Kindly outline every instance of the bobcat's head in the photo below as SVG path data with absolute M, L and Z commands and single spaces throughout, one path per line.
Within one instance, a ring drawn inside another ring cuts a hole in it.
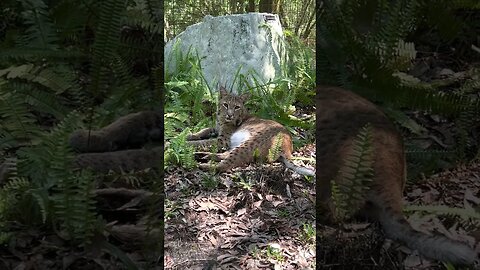
M 230 123 L 236 126 L 240 125 L 248 114 L 247 108 L 245 106 L 245 101 L 249 99 L 249 94 L 245 93 L 239 96 L 228 93 L 226 89 L 221 86 L 220 91 L 218 110 L 218 117 L 220 121 L 226 123 Z

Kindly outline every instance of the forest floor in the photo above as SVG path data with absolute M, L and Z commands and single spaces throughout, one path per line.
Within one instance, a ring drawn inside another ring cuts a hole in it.
M 384 238 L 379 226 L 366 222 L 357 222 L 345 224 L 338 228 L 334 228 L 320 225 L 322 233 L 320 236 L 323 253 L 317 255 L 317 265 L 324 269 L 423 269 L 427 270 L 446 269 L 443 264 L 420 257 L 417 253 L 400 244 Z M 406 210 L 413 210 L 415 206 L 421 205 L 454 207 L 458 209 L 468 209 L 477 208 L 480 204 L 480 161 L 469 163 L 456 168 L 439 173 L 413 183 L 407 183 L 404 200 Z M 463 242 L 475 248 L 478 254 L 480 250 L 480 228 L 478 224 L 479 220 L 469 222 L 477 222 L 477 227 L 473 223 L 468 226 L 461 226 L 468 223 L 454 215 L 440 216 L 436 213 L 428 213 L 423 215 L 419 212 L 406 211 L 409 222 L 414 229 L 428 233 L 433 233 L 447 236 L 448 238 Z M 468 269 L 478 269 L 478 265 Z
M 390 269 L 443 269 L 442 264 L 422 258 L 404 246 L 386 239 L 377 225 L 366 222 L 350 222 L 336 228 L 315 224 L 314 202 L 315 198 L 315 183 L 284 169 L 280 164 L 268 165 L 254 165 L 217 176 L 218 186 L 209 189 L 204 187 L 206 179 L 213 176 L 199 170 L 189 171 L 174 168 L 168 172 L 165 179 L 166 188 L 165 269 L 316 269 L 315 265 L 321 269 Z M 472 162 L 407 185 L 405 193 L 406 210 L 413 205 L 442 205 L 464 209 L 476 208 L 480 203 L 480 162 Z M 441 218 L 434 213 L 421 215 L 417 212 L 408 217 L 410 224 L 417 230 L 442 234 L 450 238 L 464 242 L 472 246 L 480 240 L 480 231 L 478 227 L 461 227 L 460 220 L 453 215 Z M 322 254 L 316 255 L 314 239 L 305 228 L 305 223 L 319 227 Z M 302 148 L 302 154 L 309 153 L 314 156 L 314 145 Z M 480 252 L 480 244 L 475 249 Z
M 315 195 L 315 185 L 313 179 L 309 179 L 285 169 L 282 164 L 275 164 L 251 165 L 245 168 L 238 168 L 229 173 L 224 173 L 216 176 L 198 170 L 190 171 L 175 168 L 167 171 L 165 179 L 166 188 L 165 263 L 165 269 L 315 269 L 315 247 L 314 243 L 315 217 L 314 207 Z M 315 145 L 311 144 L 300 149 L 293 155 L 305 157 L 315 157 Z M 207 185 L 213 181 L 218 184 Z

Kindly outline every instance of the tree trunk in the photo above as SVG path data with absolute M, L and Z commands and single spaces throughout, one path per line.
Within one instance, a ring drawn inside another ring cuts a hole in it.
M 273 13 L 274 7 L 274 1 L 272 0 L 260 0 L 259 7 L 259 12 L 269 13 Z
M 303 39 L 306 40 L 310 34 L 311 30 L 312 29 L 314 25 L 316 20 L 315 19 L 315 10 L 312 10 L 310 14 L 309 18 L 307 22 L 303 33 L 302 36 Z
M 287 16 L 285 16 L 283 1 L 282 0 L 278 0 L 277 11 L 276 11 L 279 16 L 282 26 L 283 29 L 287 29 L 289 24 Z
M 246 12 L 255 12 L 255 0 L 248 0 L 248 5 L 246 9 Z
M 237 13 L 237 1 L 235 0 L 230 0 L 230 13 L 233 14 Z
M 282 0 L 274 0 L 273 3 L 273 12 L 271 13 L 279 14 L 280 12 L 280 11 L 282 4 Z
M 294 33 L 298 36 L 300 36 L 300 30 L 305 21 L 305 15 L 306 15 L 308 10 L 308 6 L 309 6 L 311 1 L 310 0 L 302 2 L 302 4 L 299 15 L 297 18 L 296 24 L 294 28 Z
M 237 11 L 240 13 L 244 12 L 244 11 L 246 8 L 245 4 L 245 0 L 237 0 Z

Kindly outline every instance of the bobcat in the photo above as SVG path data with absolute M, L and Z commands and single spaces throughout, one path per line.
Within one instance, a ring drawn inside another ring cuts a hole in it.
M 372 186 L 365 199 L 365 205 L 361 212 L 379 221 L 388 237 L 402 242 L 412 249 L 416 249 L 426 257 L 456 264 L 472 264 L 476 257 L 476 253 L 466 245 L 449 239 L 443 236 L 431 236 L 414 230 L 410 225 L 402 213 L 402 193 L 405 185 L 406 167 L 402 138 L 393 125 L 381 111 L 368 101 L 348 91 L 335 87 L 319 86 L 317 90 L 316 102 L 317 110 L 317 126 L 316 130 L 317 146 L 317 219 L 331 220 L 332 214 L 335 210 L 331 198 L 331 190 L 330 181 L 334 179 L 342 164 L 352 147 L 352 143 L 361 128 L 369 122 L 372 128 L 374 159 L 374 177 Z
M 215 144 L 219 150 L 227 150 L 219 154 L 197 152 L 200 154 L 206 154 L 220 163 L 215 166 L 207 163 L 200 164 L 200 168 L 205 169 L 210 169 L 213 167 L 218 172 L 224 172 L 236 167 L 248 164 L 254 161 L 256 157 L 272 162 L 278 160 L 282 161 L 286 167 L 304 175 L 313 176 L 315 171 L 294 165 L 288 160 L 291 158 L 293 149 L 291 136 L 286 128 L 277 122 L 270 120 L 263 119 L 250 115 L 245 106 L 245 102 L 249 99 L 249 94 L 243 94 L 238 96 L 228 93 L 224 87 L 220 87 L 219 92 L 219 103 L 217 111 L 217 123 L 216 128 L 207 128 L 202 130 L 187 137 L 187 142 L 198 148 L 207 149 Z M 269 155 L 270 149 L 279 146 L 280 150 L 276 155 Z M 210 138 L 213 136 L 218 136 L 215 138 Z

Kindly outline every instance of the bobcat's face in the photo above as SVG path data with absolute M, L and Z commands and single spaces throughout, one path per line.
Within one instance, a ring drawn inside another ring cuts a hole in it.
M 231 123 L 236 126 L 239 126 L 242 122 L 245 116 L 248 112 L 246 108 L 244 103 L 248 98 L 248 94 L 243 94 L 239 96 L 233 95 L 228 93 L 225 88 L 221 87 L 220 90 L 220 96 L 218 110 L 218 116 L 220 121 L 226 123 Z

